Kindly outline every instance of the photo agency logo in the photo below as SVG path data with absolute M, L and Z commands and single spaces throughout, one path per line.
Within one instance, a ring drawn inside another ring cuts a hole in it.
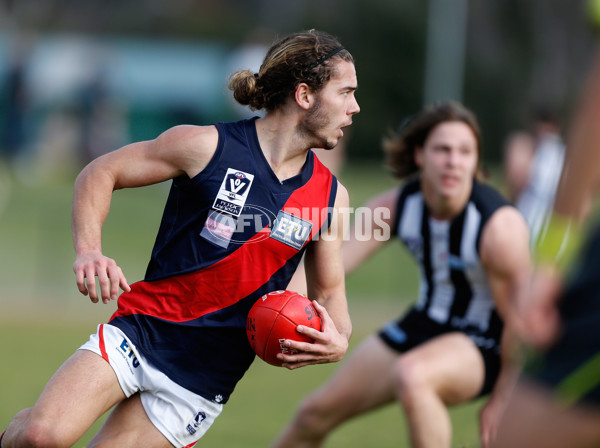
M 257 205 L 245 204 L 237 217 L 224 211 L 214 210 L 210 212 L 201 235 L 206 239 L 219 246 L 226 248 L 231 244 L 258 243 L 269 237 L 300 250 L 309 239 L 334 240 L 338 238 L 340 225 L 344 230 L 343 240 L 349 240 L 351 235 L 358 241 L 366 241 L 370 240 L 387 241 L 391 235 L 390 221 L 391 213 L 388 208 L 381 207 L 373 209 L 367 207 L 334 209 L 335 208 L 287 208 L 276 215 L 268 209 Z M 313 229 L 313 224 L 321 224 L 320 229 Z
M 246 204 L 241 209 L 241 213 L 237 216 L 221 211 L 212 209 L 209 214 L 201 233 L 202 237 L 221 247 L 226 248 L 231 244 L 237 244 L 239 245 L 250 242 L 254 243 L 262 241 L 270 236 L 272 226 L 275 221 L 276 217 L 269 209 L 256 205 Z

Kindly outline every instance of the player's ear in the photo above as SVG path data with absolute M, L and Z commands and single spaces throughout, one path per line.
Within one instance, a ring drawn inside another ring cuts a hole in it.
M 298 105 L 303 109 L 308 110 L 311 106 L 314 98 L 314 94 L 306 83 L 301 83 L 296 87 L 295 94 L 295 100 Z

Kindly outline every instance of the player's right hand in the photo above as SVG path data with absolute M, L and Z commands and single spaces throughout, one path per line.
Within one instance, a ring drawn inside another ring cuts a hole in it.
M 130 291 L 130 287 L 121 269 L 113 259 L 105 256 L 99 251 L 89 251 L 77 255 L 73 268 L 76 278 L 77 287 L 83 295 L 89 295 L 90 299 L 93 303 L 97 303 L 99 299 L 98 293 L 96 287 L 96 276 L 98 280 L 100 292 L 100 297 L 105 304 L 109 303 L 111 299 L 116 300 L 119 294 L 119 287 L 125 291 Z
M 533 273 L 530 281 L 525 290 L 519 294 L 515 318 L 513 322 L 514 327 L 521 339 L 530 346 L 541 349 L 545 349 L 555 341 L 560 331 L 560 317 L 558 309 L 558 299 L 563 286 L 562 278 L 555 269 L 547 267 L 537 267 Z
M 298 325 L 296 331 L 313 339 L 313 343 L 297 341 L 290 339 L 285 340 L 284 345 L 294 350 L 293 354 L 278 354 L 277 358 L 284 362 L 283 367 L 291 370 L 310 365 L 328 363 L 340 361 L 347 352 L 349 345 L 348 339 L 338 332 L 334 322 L 328 313 L 326 308 L 320 304 L 315 299 L 311 302 L 318 313 L 322 323 L 321 331 L 309 327 L 304 325 Z

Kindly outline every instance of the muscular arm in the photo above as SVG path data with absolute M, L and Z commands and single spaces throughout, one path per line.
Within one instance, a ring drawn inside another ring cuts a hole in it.
M 314 345 L 287 340 L 287 345 L 304 353 L 293 355 L 281 355 L 281 359 L 288 362 L 284 365 L 291 369 L 310 364 L 336 361 L 342 358 L 347 349 L 352 328 L 346 299 L 344 273 L 353 270 L 371 255 L 389 239 L 391 221 L 398 193 L 397 189 L 388 191 L 368 202 L 368 206 L 371 210 L 364 227 L 371 230 L 370 234 L 357 236 L 353 230 L 348 236 L 346 226 L 349 219 L 349 201 L 346 189 L 339 183 L 333 222 L 328 230 L 307 252 L 305 261 L 308 284 L 308 297 L 317 299 L 317 309 L 325 323 L 321 333 L 309 328 L 301 330 L 316 341 Z
M 505 324 L 501 345 L 502 368 L 490 399 L 481 412 L 481 425 L 480 430 L 484 448 L 493 437 L 511 390 L 516 381 L 519 367 L 516 357 L 516 336 L 510 324 L 509 318 L 516 292 L 522 288 L 528 278 L 530 270 L 529 233 L 526 223 L 520 213 L 514 207 L 503 207 L 496 212 L 488 222 L 482 235 L 480 252 L 482 261 L 487 274 L 490 287 L 497 309 Z
M 346 189 L 340 185 L 335 207 L 337 215 L 325 238 L 321 239 L 307 255 L 307 274 L 309 281 L 309 297 L 326 297 L 328 288 L 332 291 L 342 291 L 345 300 L 338 302 L 345 304 L 341 314 L 348 313 L 345 298 L 344 275 L 350 273 L 386 243 L 389 239 L 392 216 L 398 194 L 398 189 L 393 189 L 373 198 L 367 203 L 370 213 L 364 214 L 365 220 L 363 226 L 366 234 L 358 235 L 354 227 L 347 233 L 346 224 L 349 220 L 349 201 Z
M 352 330 L 346 299 L 345 280 L 342 256 L 342 247 L 344 236 L 347 231 L 346 224 L 348 218 L 343 215 L 348 213 L 349 201 L 347 190 L 338 182 L 338 190 L 332 217 L 332 222 L 328 230 L 312 245 L 307 253 L 305 262 L 307 274 L 308 297 L 317 299 L 318 302 L 326 308 L 340 334 L 344 336 L 349 340 Z
M 300 326 L 296 330 L 314 339 L 314 343 L 307 343 L 290 340 L 286 340 L 285 345 L 300 352 L 292 355 L 278 355 L 288 369 L 293 369 L 313 364 L 341 361 L 347 350 L 352 330 L 351 320 L 348 311 L 345 288 L 345 282 L 341 250 L 346 228 L 347 217 L 343 217 L 348 210 L 349 202 L 347 190 L 339 182 L 332 218 L 332 222 L 327 231 L 322 234 L 310 245 L 305 258 L 308 297 L 315 300 L 313 301 L 322 321 L 322 327 L 320 332 L 314 329 Z
M 76 253 L 74 268 L 78 288 L 83 295 L 89 294 L 91 300 L 96 303 L 99 299 L 96 291 L 95 276 L 99 281 L 101 297 L 104 303 L 117 298 L 119 286 L 125 290 L 129 289 L 126 279 L 116 262 L 102 254 L 101 235 L 102 227 L 108 215 L 113 191 L 122 188 L 131 188 L 155 184 L 185 174 L 192 178 L 204 168 L 214 153 L 219 138 L 215 127 L 177 126 L 166 131 L 154 140 L 133 143 L 96 159 L 86 166 L 76 179 L 71 213 L 73 241 Z
M 482 263 L 486 271 L 491 291 L 501 317 L 506 318 L 516 290 L 527 278 L 530 269 L 529 232 L 526 222 L 520 213 L 513 207 L 501 207 L 489 220 L 482 234 L 480 251 Z

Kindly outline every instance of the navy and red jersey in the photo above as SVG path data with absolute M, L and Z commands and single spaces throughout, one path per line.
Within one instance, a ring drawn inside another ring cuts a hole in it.
M 120 328 L 151 363 L 180 385 L 210 400 L 224 403 L 255 357 L 246 337 L 246 317 L 251 306 L 265 293 L 286 288 L 308 244 L 329 225 L 337 191 L 337 180 L 310 150 L 306 162 L 300 174 L 284 181 L 276 178 L 259 145 L 254 118 L 231 123 L 218 123 L 219 140 L 215 155 L 204 170 L 193 178 L 180 177 L 173 180 L 158 233 L 144 280 L 131 285 L 131 291 L 122 294 L 110 323 Z

